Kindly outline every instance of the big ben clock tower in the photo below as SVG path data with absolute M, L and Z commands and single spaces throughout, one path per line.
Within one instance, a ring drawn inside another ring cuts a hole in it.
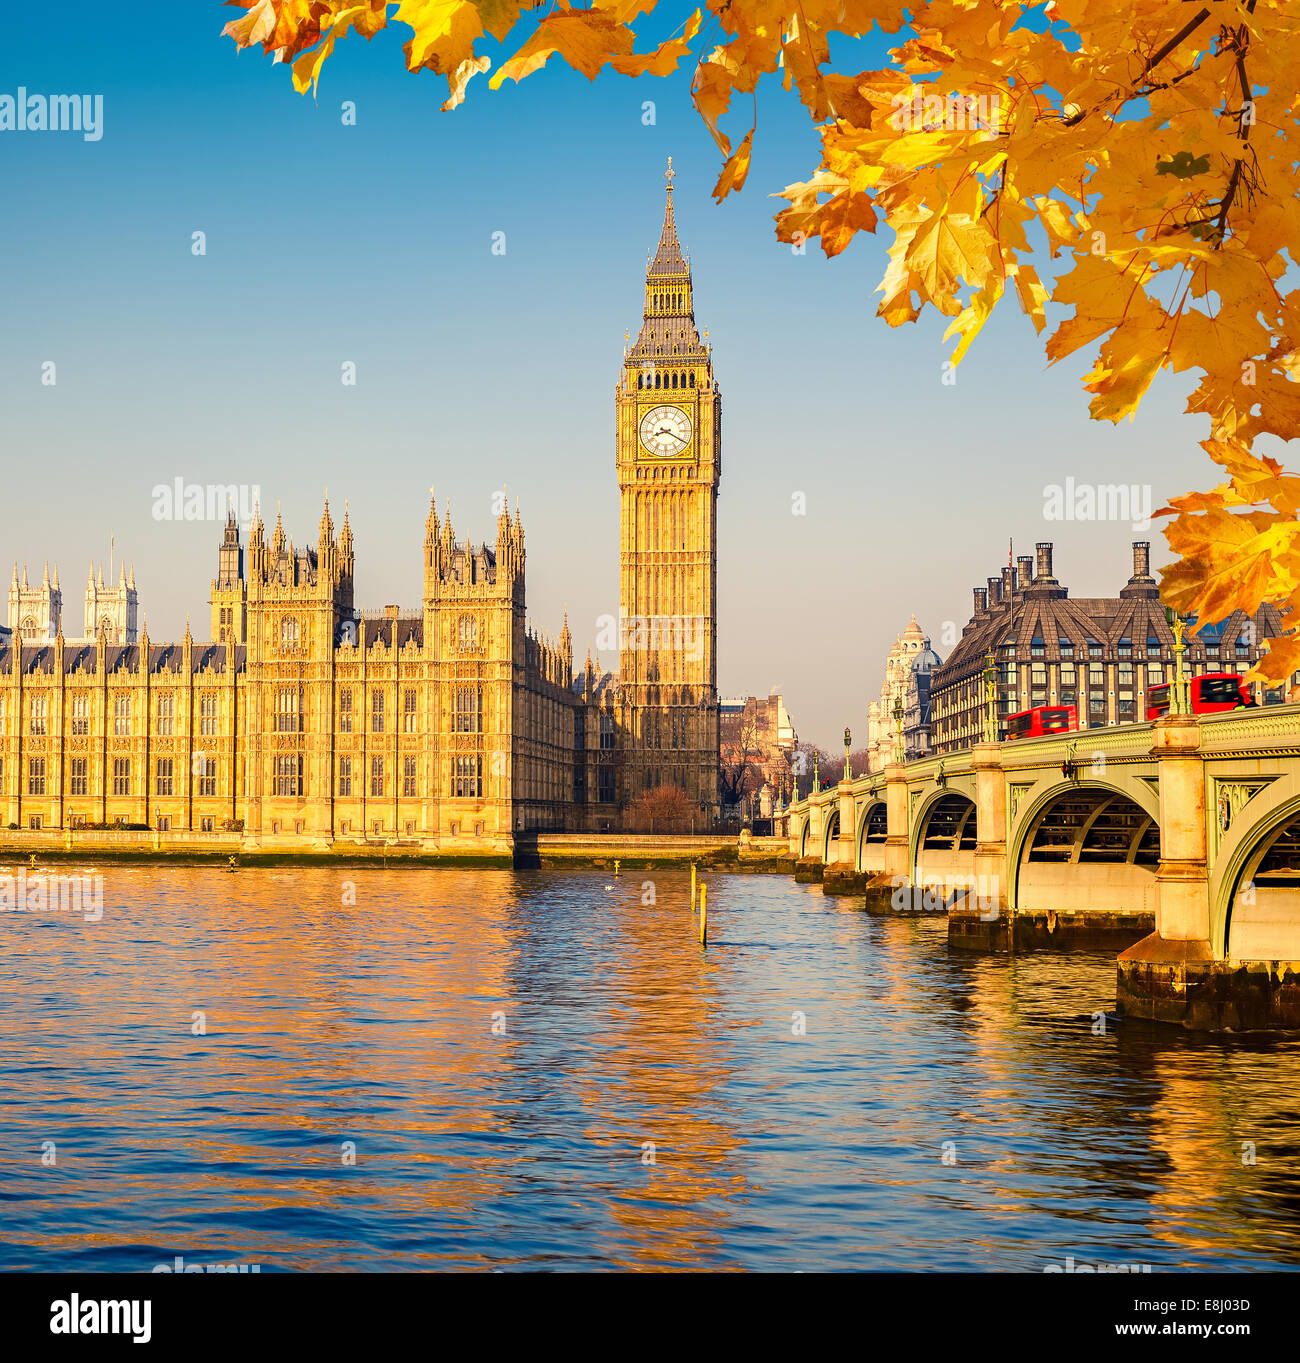
M 676 232 L 670 157 L 664 222 L 656 253 L 647 270 L 643 322 L 635 344 L 628 348 L 616 397 L 616 445 L 620 500 L 620 726 L 623 734 L 620 800 L 625 801 L 658 784 L 681 787 L 703 820 L 720 814 L 718 786 L 719 731 L 716 680 L 716 506 L 720 475 L 721 401 L 714 379 L 710 345 L 702 341 L 694 321 L 692 276 Z

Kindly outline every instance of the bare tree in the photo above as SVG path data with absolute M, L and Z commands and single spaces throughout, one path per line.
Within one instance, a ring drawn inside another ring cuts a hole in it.
M 685 832 L 691 830 L 695 810 L 687 795 L 680 787 L 670 784 L 662 784 L 642 792 L 629 803 L 625 823 L 628 830 L 636 832 Z
M 719 787 L 724 805 L 738 805 L 753 784 L 752 763 L 761 753 L 756 715 L 747 712 L 741 721 L 736 741 L 730 744 L 724 744 L 719 756 Z

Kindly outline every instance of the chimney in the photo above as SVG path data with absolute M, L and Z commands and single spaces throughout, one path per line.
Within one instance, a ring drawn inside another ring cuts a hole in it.
M 1001 588 L 999 601 L 1010 601 L 1014 587 L 1014 569 L 1009 565 L 1001 569 Z
M 977 619 L 987 613 L 988 605 L 988 593 L 987 588 L 976 587 L 973 592 L 974 602 L 974 615 Z
M 1036 569 L 1035 582 L 1049 584 L 1055 584 L 1053 573 L 1053 542 L 1038 542 L 1036 546 Z
M 987 582 L 987 599 L 990 610 L 1002 600 L 1002 586 L 1001 579 L 997 577 L 988 577 Z
M 1033 560 L 1031 556 L 1025 555 L 1017 557 L 1018 570 L 1016 580 L 1016 587 L 1022 591 L 1029 586 L 1032 574 Z
M 1133 581 L 1152 581 L 1150 574 L 1150 542 L 1134 542 L 1132 546 L 1133 552 Z

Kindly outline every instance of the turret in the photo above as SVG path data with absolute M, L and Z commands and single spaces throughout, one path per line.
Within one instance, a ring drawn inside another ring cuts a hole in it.
M 573 654 L 572 637 L 567 618 L 567 607 L 564 612 L 563 622 L 560 640 L 561 684 L 567 689 L 571 686 L 573 673 Z

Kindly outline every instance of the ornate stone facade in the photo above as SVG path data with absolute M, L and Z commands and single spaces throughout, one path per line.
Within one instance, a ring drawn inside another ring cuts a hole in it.
M 7 598 L 7 625 L 10 632 L 28 643 L 52 641 L 61 630 L 62 593 L 59 587 L 57 563 L 51 580 L 49 566 L 46 562 L 42 582 L 36 588 L 30 584 L 27 567 L 24 563 L 20 582 L 17 562 L 15 563 Z
M 116 586 L 106 586 L 101 562 L 97 578 L 93 563 L 88 576 L 83 604 L 82 629 L 80 635 L 64 629 L 63 606 L 57 563 L 51 573 L 47 562 L 40 586 L 31 587 L 25 564 L 20 583 L 17 563 L 14 568 L 7 600 L 8 631 L 21 637 L 26 644 L 51 643 L 62 633 L 70 641 L 92 642 L 102 631 L 110 644 L 136 643 L 137 636 L 138 598 L 132 565 L 129 575 L 124 563 Z
M 121 567 L 117 584 L 106 586 L 101 562 L 97 576 L 93 564 L 88 575 L 83 604 L 83 641 L 91 642 L 104 632 L 110 644 L 134 644 L 138 638 L 139 605 L 133 563 L 128 572 L 125 564 Z
M 131 824 L 167 831 L 240 831 L 254 843 L 286 839 L 323 847 L 340 840 L 394 840 L 499 854 L 530 830 L 598 831 L 616 827 L 629 799 L 653 784 L 676 782 L 707 817 L 718 813 L 718 709 L 716 693 L 716 501 L 719 471 L 720 409 L 709 349 L 694 331 L 691 275 L 676 238 L 671 183 L 659 250 L 646 276 L 644 324 L 636 345 L 627 349 L 616 399 L 618 479 L 622 495 L 620 565 L 621 678 L 598 673 L 590 658 L 577 678 L 568 621 L 553 642 L 526 629 L 524 533 L 519 513 L 501 512 L 492 543 L 459 542 L 431 498 L 422 553 L 423 591 L 419 609 L 360 612 L 354 603 L 354 540 L 346 510 L 338 535 L 326 500 L 314 547 L 296 548 L 278 517 L 269 538 L 257 513 L 245 547 L 232 514 L 225 526 L 209 600 L 211 641 L 153 644 L 144 625 L 137 642 L 100 629 L 91 642 L 76 646 L 60 633 L 56 573 L 30 638 L 0 636 L 0 820 L 26 829 Z M 134 579 L 123 625 L 134 629 Z M 95 613 L 105 597 L 93 578 Z
M 714 377 L 711 348 L 695 327 L 692 274 L 676 232 L 670 160 L 665 215 L 657 250 L 646 272 L 643 322 L 635 344 L 625 349 L 623 374 L 616 396 L 616 452 L 621 501 L 618 723 L 624 752 L 618 796 L 624 802 L 660 783 L 680 785 L 706 818 L 720 813 L 718 785 L 719 717 L 716 683 L 716 618 L 717 496 L 721 470 L 721 396 Z
M 895 702 L 902 700 L 902 735 L 906 760 L 914 760 L 928 755 L 931 749 L 930 720 L 930 683 L 933 670 L 940 665 L 940 657 L 931 649 L 929 637 L 924 635 L 913 614 L 906 629 L 897 637 L 887 659 L 879 699 L 868 704 L 868 772 L 880 771 L 894 759 L 896 733 L 894 712 Z

